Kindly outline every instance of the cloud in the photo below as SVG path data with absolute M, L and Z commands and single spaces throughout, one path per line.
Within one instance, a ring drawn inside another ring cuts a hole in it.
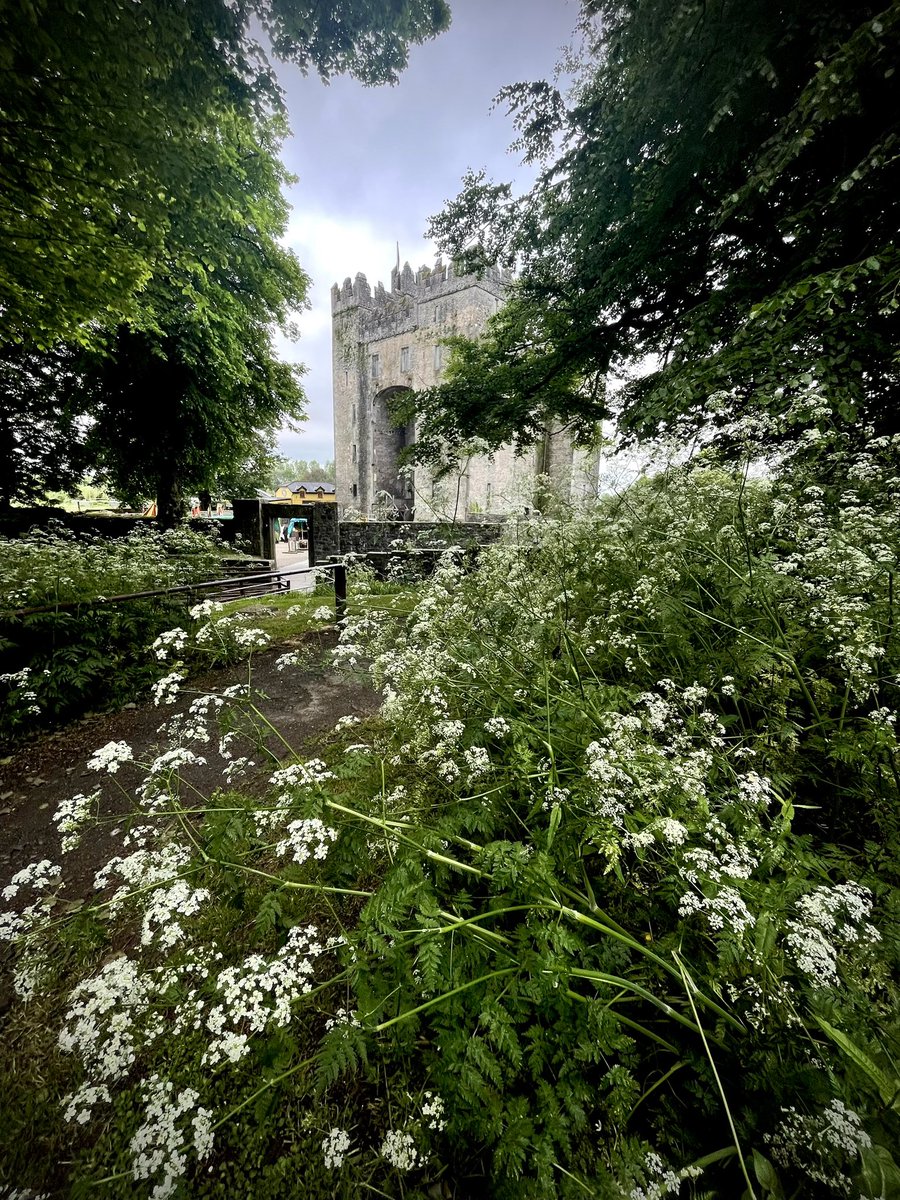
M 318 210 L 295 208 L 283 241 L 295 252 L 311 279 L 309 308 L 296 316 L 301 339 L 294 343 L 279 336 L 275 343 L 280 356 L 289 361 L 302 362 L 307 368 L 304 384 L 308 402 L 308 418 L 299 434 L 284 429 L 278 438 L 281 451 L 294 457 L 329 459 L 334 458 L 332 402 L 331 327 L 331 286 L 362 271 L 373 285 L 378 279 L 390 287 L 390 271 L 396 260 L 397 244 L 367 220 L 339 217 Z M 434 256 L 433 247 L 424 244 L 419 237 L 414 258 L 417 264 Z

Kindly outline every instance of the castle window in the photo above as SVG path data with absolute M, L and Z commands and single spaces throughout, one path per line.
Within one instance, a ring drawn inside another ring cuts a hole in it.
M 406 346 L 407 347 L 401 347 L 400 354 L 400 368 L 401 372 L 409 372 L 411 368 L 410 363 L 410 347 Z
M 358 487 L 356 483 L 352 483 L 352 497 L 356 500 L 358 493 Z
M 486 508 L 489 512 L 491 506 L 492 498 L 492 485 L 489 481 L 486 486 Z
M 357 420 L 357 407 L 356 403 L 352 403 L 352 423 L 356 424 Z
M 345 386 L 349 386 L 349 370 L 345 368 L 344 375 L 344 380 Z
M 355 463 L 357 462 L 357 445 L 352 443 L 352 462 Z
M 443 353 L 444 347 L 440 345 L 436 345 L 434 348 L 434 369 L 437 371 L 441 371 L 443 364 Z
M 381 373 L 380 360 L 380 354 L 376 353 L 371 355 L 371 379 L 378 379 Z

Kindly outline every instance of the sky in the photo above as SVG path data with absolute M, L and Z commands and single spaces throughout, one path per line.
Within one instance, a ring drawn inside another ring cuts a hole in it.
M 505 84 L 551 77 L 579 13 L 575 0 L 449 0 L 453 18 L 450 30 L 422 46 L 411 47 L 409 64 L 396 87 L 365 88 L 350 79 L 336 79 L 328 86 L 293 69 L 279 69 L 293 132 L 282 152 L 287 167 L 299 180 L 286 193 L 293 208 L 286 240 L 311 278 L 310 308 L 299 317 L 300 341 L 278 341 L 283 358 L 304 363 L 308 418 L 297 433 L 282 431 L 278 446 L 288 457 L 324 460 L 334 458 L 331 379 L 331 285 L 362 270 L 373 286 L 379 279 L 388 286 L 397 251 L 415 269 L 434 260 L 435 248 L 423 239 L 427 220 L 458 192 L 461 177 L 468 168 L 486 168 L 490 177 L 525 185 L 531 176 L 506 149 L 516 134 L 504 110 L 490 111 L 493 98 Z

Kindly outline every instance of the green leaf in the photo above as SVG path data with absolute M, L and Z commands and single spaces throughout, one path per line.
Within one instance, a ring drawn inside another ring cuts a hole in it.
M 882 1145 L 872 1145 L 861 1149 L 862 1168 L 856 1178 L 856 1182 L 865 1200 L 900 1200 L 900 1169 L 890 1152 Z
M 757 1180 L 767 1193 L 779 1200 L 785 1195 L 777 1174 L 771 1162 L 755 1148 L 752 1155 L 754 1171 Z
M 900 1112 L 900 1079 L 890 1077 L 859 1047 L 854 1043 L 841 1031 L 837 1029 L 822 1017 L 815 1017 L 816 1021 L 827 1035 L 863 1072 L 875 1086 L 884 1104 L 896 1111 Z

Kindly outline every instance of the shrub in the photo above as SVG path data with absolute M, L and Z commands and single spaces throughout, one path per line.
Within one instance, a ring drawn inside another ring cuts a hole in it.
M 107 706 L 130 698 L 151 681 L 155 672 L 144 652 L 156 634 L 178 620 L 186 607 L 183 599 L 160 597 L 107 607 L 93 603 L 102 597 L 154 590 L 217 576 L 221 561 L 216 542 L 206 536 L 185 530 L 137 529 L 122 539 L 108 540 L 73 533 L 51 521 L 46 528 L 16 539 L 0 538 L 0 578 L 7 612 L 0 614 L 0 680 L 7 701 L 0 712 L 0 736 L 11 737 L 72 717 L 95 705 Z M 83 601 L 83 605 L 17 616 L 16 610 Z

